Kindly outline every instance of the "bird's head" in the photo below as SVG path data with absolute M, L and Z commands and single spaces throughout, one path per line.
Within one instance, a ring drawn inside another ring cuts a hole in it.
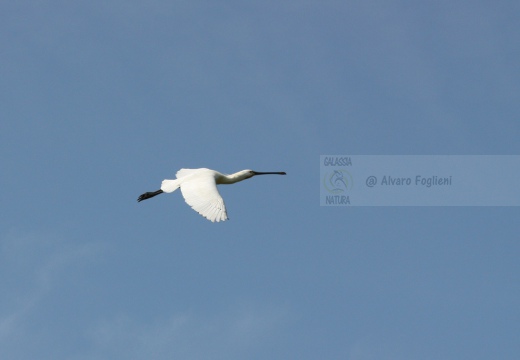
M 242 170 L 244 179 L 248 179 L 254 176 L 255 175 L 255 171 L 248 169 L 246 170 Z

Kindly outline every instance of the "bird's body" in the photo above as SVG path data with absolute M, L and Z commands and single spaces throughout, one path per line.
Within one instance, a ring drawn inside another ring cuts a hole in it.
M 170 193 L 179 188 L 186 202 L 197 212 L 212 222 L 224 221 L 228 219 L 224 202 L 217 189 L 217 185 L 224 184 L 232 184 L 252 177 L 256 175 L 276 174 L 285 176 L 285 172 L 258 172 L 250 170 L 243 170 L 233 174 L 228 175 L 206 168 L 198 169 L 180 169 L 175 176 L 178 178 L 171 180 L 163 180 L 160 190 L 153 192 L 147 192 L 139 196 L 138 202 L 153 197 L 162 193 Z

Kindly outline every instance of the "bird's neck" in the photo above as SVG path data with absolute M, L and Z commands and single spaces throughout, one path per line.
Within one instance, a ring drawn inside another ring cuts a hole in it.
M 217 177 L 216 182 L 218 184 L 232 184 L 243 180 L 248 178 L 247 177 L 248 173 L 244 171 L 240 171 L 238 172 L 230 175 L 218 174 L 221 175 Z

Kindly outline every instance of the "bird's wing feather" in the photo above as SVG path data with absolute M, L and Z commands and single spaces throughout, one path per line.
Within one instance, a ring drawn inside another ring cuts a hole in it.
M 212 222 L 224 221 L 228 219 L 224 202 L 217 189 L 214 177 L 210 174 L 204 176 L 200 175 L 181 184 L 181 191 L 186 203 L 190 205 L 197 212 Z
M 179 170 L 178 170 L 176 174 L 176 177 L 179 178 L 184 177 L 191 174 L 202 171 L 203 170 L 208 170 L 206 169 L 189 169 L 183 168 Z

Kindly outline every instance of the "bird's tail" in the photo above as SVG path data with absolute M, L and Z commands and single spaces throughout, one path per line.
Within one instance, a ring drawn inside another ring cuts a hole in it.
M 170 193 L 176 190 L 180 187 L 180 183 L 179 179 L 170 180 L 166 179 L 167 180 L 163 180 L 161 186 L 161 190 L 166 193 Z

